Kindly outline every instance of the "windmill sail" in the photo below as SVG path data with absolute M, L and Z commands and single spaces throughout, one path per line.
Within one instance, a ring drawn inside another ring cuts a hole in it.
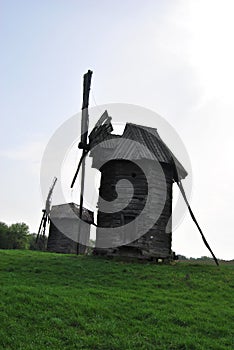
M 46 226 L 49 220 L 49 216 L 51 208 L 52 195 L 57 181 L 57 177 L 54 177 L 53 181 L 48 193 L 45 206 L 45 209 L 42 210 L 43 213 L 41 221 L 39 226 L 38 233 L 36 238 L 36 242 L 37 244 L 40 240 L 41 237 L 44 243 L 45 232 L 46 230 Z
M 82 153 L 82 155 L 79 161 L 77 169 L 74 176 L 71 184 L 71 188 L 73 188 L 79 172 L 81 168 L 82 163 L 84 159 L 92 148 L 108 136 L 109 136 L 110 132 L 114 130 L 111 124 L 111 119 L 113 119 L 109 116 L 107 111 L 104 111 L 104 112 L 99 119 L 92 130 L 89 135 L 89 144 L 87 144 Z M 87 138 L 86 141 L 87 143 Z
M 92 72 L 90 69 L 86 74 L 84 74 L 83 81 L 83 101 L 82 106 L 81 129 L 81 135 L 80 144 L 79 142 L 78 148 L 82 149 L 82 155 L 80 160 L 71 185 L 71 189 L 73 187 L 79 172 L 79 171 L 81 167 L 81 180 L 80 197 L 80 201 L 79 216 L 82 220 L 83 204 L 84 185 L 85 179 L 85 156 L 87 155 L 89 147 L 87 143 L 89 120 L 88 108 L 89 104 L 89 96 L 91 84 Z M 78 231 L 77 254 L 79 254 L 79 250 L 80 246 L 79 241 L 81 225 L 79 225 Z
M 83 97 L 82 110 L 81 129 L 81 141 L 78 148 L 85 149 L 87 145 L 87 140 L 89 121 L 88 109 L 89 103 L 89 96 L 91 84 L 92 72 L 91 70 L 87 70 L 89 71 L 84 75 L 83 80 Z
M 76 171 L 71 184 L 72 189 L 74 185 L 78 175 L 81 166 L 82 164 L 82 172 L 84 172 L 84 167 L 85 165 L 83 161 L 88 152 L 89 146 L 88 148 L 87 139 L 88 134 L 89 118 L 88 111 L 89 99 L 89 95 L 91 83 L 92 71 L 88 70 L 88 72 L 84 75 L 83 80 L 83 100 L 82 107 L 81 128 L 81 137 L 80 142 L 78 146 L 78 148 L 83 149 L 82 155 L 80 160 Z

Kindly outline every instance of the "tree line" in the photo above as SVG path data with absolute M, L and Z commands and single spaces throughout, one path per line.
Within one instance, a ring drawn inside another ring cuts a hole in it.
M 22 249 L 41 250 L 42 245 L 38 245 L 36 242 L 36 236 L 38 236 L 34 233 L 30 233 L 28 225 L 24 223 L 16 223 L 9 226 L 5 223 L 4 222 L 0 222 L 0 249 Z

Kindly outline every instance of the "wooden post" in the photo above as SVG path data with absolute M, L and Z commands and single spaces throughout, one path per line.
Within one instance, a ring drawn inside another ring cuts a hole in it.
M 185 202 L 187 206 L 191 217 L 198 229 L 201 235 L 203 241 L 206 247 L 207 247 L 211 254 L 217 266 L 219 266 L 219 263 L 211 248 L 208 243 L 197 221 L 190 206 L 188 201 L 183 187 L 181 182 L 179 181 L 178 180 L 177 184 L 181 192 Z
M 85 156 L 88 148 L 87 141 L 88 132 L 89 120 L 88 110 L 89 100 L 90 87 L 91 85 L 92 71 L 88 70 L 88 72 L 84 75 L 83 80 L 83 100 L 82 109 L 81 130 L 81 141 L 78 146 L 81 149 L 83 149 L 82 157 L 81 172 L 81 179 L 80 200 L 79 216 L 78 229 L 77 254 L 81 253 L 80 252 L 80 246 L 79 239 L 80 241 L 81 224 L 83 208 L 83 196 L 84 192 L 85 174 Z
M 177 168 L 173 157 L 172 155 L 171 160 L 172 164 L 174 168 L 174 179 L 178 186 L 180 190 L 185 202 L 187 206 L 191 217 L 198 229 L 201 235 L 203 242 L 210 252 L 217 266 L 219 266 L 219 263 L 217 259 L 207 241 L 198 223 L 192 210 L 188 201 L 182 184 L 179 176 L 178 173 Z

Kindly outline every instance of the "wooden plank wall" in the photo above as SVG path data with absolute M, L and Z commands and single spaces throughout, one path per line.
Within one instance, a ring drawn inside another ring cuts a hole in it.
M 168 164 L 162 164 L 163 173 L 165 177 L 164 182 L 156 165 L 151 161 L 134 163 L 130 161 L 122 160 L 112 160 L 104 165 L 100 170 L 102 174 L 99 193 L 101 197 L 110 203 L 117 198 L 116 185 L 118 181 L 124 179 L 130 181 L 119 188 L 118 204 L 113 207 L 115 213 L 105 213 L 102 207 L 101 201 L 98 202 L 98 226 L 107 228 L 112 227 L 121 227 L 125 224 L 134 220 L 140 215 L 146 204 L 148 193 L 150 193 L 150 209 L 144 214 L 143 219 L 131 228 L 132 232 L 126 232 L 122 229 L 114 233 L 112 238 L 110 231 L 108 239 L 115 246 L 119 245 L 120 249 L 106 249 L 106 253 L 111 254 L 114 250 L 116 255 L 136 255 L 140 254 L 149 257 L 168 258 L 171 253 L 171 237 L 170 222 L 168 232 L 165 231 L 172 212 L 172 170 Z M 104 233 L 97 227 L 97 232 L 96 243 L 99 248 L 103 243 L 107 241 L 106 233 Z M 134 189 L 133 195 L 129 203 L 124 209 L 120 210 L 121 205 L 126 199 L 126 193 L 132 194 L 131 183 Z M 139 237 L 126 245 L 126 239 L 123 237 L 124 233 L 128 236 Z M 142 233 L 150 221 L 152 223 L 151 228 L 143 236 Z M 162 212 L 158 220 L 154 221 L 157 212 Z M 151 186 L 149 187 L 146 177 L 150 177 Z M 167 198 L 163 207 L 164 201 L 164 196 Z M 145 173 L 140 169 L 144 169 Z
M 63 234 L 58 228 L 61 225 L 56 226 L 52 221 L 50 221 L 49 236 L 48 235 L 47 251 L 59 253 L 72 254 L 77 254 L 77 244 L 75 239 L 78 235 L 78 223 L 77 225 L 78 220 L 64 219 L 63 217 L 62 222 L 63 232 L 67 232 L 67 235 Z M 86 224 L 86 226 L 83 226 L 83 232 L 87 237 L 87 245 L 89 238 L 89 231 Z M 86 250 L 86 246 L 81 244 L 79 250 L 80 254 L 84 254 Z M 69 238 L 69 236 L 74 238 L 74 239 Z

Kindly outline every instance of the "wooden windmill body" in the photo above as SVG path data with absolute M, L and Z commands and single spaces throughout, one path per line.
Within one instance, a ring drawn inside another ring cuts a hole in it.
M 169 260 L 173 258 L 171 247 L 172 239 L 172 189 L 173 183 L 177 183 L 188 208 L 189 212 L 201 235 L 204 243 L 212 255 L 218 266 L 218 262 L 197 222 L 189 204 L 181 181 L 187 176 L 187 172 L 160 137 L 156 129 L 145 126 L 127 123 L 123 135 L 112 134 L 113 128 L 111 122 L 111 118 L 105 110 L 88 137 L 89 116 L 88 111 L 88 103 L 92 72 L 88 71 L 84 76 L 84 83 L 81 126 L 81 141 L 78 146 L 83 152 L 71 185 L 73 187 L 81 168 L 80 217 L 82 217 L 85 176 L 85 159 L 88 154 L 93 158 L 92 166 L 101 172 L 101 180 L 99 192 L 96 239 L 95 254 L 130 256 L 157 259 Z M 118 206 L 124 201 L 133 188 L 133 194 L 126 206 Z M 79 224 L 77 250 L 79 254 L 79 238 L 82 233 L 82 226 Z M 128 180 L 128 184 L 120 185 L 117 192 L 116 187 L 123 179 Z M 120 200 L 114 205 L 117 196 Z M 143 209 L 149 204 L 147 211 Z
M 92 166 L 101 172 L 101 180 L 99 193 L 95 254 L 117 255 L 144 258 L 165 259 L 172 259 L 171 245 L 172 241 L 172 188 L 174 180 L 174 164 L 170 159 L 174 157 L 181 179 L 186 177 L 187 173 L 183 167 L 163 142 L 156 129 L 130 123 L 126 123 L 123 135 L 105 135 L 103 141 L 91 151 L 90 155 L 93 159 Z M 115 201 L 117 195 L 120 198 L 112 213 L 106 213 L 103 203 L 103 199 L 110 202 Z M 118 207 L 121 202 L 121 195 L 123 202 L 129 192 L 132 197 L 127 205 L 119 211 Z M 116 190 L 119 180 L 128 180 L 118 187 L 118 194 Z M 147 199 L 150 193 L 150 202 L 147 207 Z M 119 228 L 119 230 L 108 230 L 108 228 Z M 141 215 L 141 220 L 135 220 Z M 126 225 L 132 221 L 132 225 Z

